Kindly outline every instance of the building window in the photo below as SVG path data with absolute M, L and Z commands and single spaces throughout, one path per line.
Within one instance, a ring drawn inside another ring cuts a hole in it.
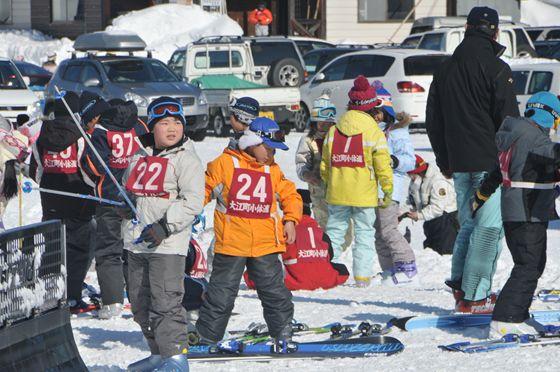
M 408 14 L 414 7 L 414 0 L 358 0 L 358 22 L 374 22 L 401 21 L 405 19 Z M 408 19 L 414 19 L 413 15 Z
M 57 21 L 68 22 L 84 19 L 84 0 L 52 0 L 51 3 L 52 17 L 52 21 L 55 22 Z
M 12 1 L 10 0 L 4 0 L 0 1 L 0 25 L 5 24 L 11 24 L 12 22 Z

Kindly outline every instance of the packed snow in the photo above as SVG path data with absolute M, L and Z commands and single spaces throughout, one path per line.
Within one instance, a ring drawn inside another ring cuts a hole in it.
M 396 370 L 421 371 L 471 371 L 483 369 L 487 371 L 518 371 L 534 369 L 537 365 L 540 371 L 560 371 L 560 361 L 556 356 L 559 347 L 531 348 L 473 355 L 457 354 L 440 351 L 436 346 L 464 340 L 476 340 L 485 337 L 485 329 L 474 329 L 424 330 L 409 333 L 393 330 L 390 335 L 399 339 L 405 344 L 405 350 L 398 355 L 368 359 L 335 359 L 320 361 L 273 361 L 268 364 L 244 362 L 212 363 L 191 362 L 191 371 L 260 371 L 264 368 L 274 371 L 302 370 L 317 371 L 392 371 Z M 421 223 L 415 223 L 405 220 L 401 227 L 409 226 L 412 232 L 412 246 L 417 256 L 420 283 L 412 287 L 387 287 L 375 282 L 368 288 L 363 289 L 354 287 L 352 278 L 346 284 L 331 290 L 303 291 L 293 292 L 296 319 L 309 325 L 316 326 L 338 321 L 347 323 L 365 321 L 384 323 L 394 317 L 434 314 L 448 314 L 453 310 L 454 299 L 443 283 L 450 271 L 451 258 L 422 248 L 423 235 Z M 150 354 L 139 329 L 127 310 L 123 318 L 107 321 L 97 320 L 87 315 L 71 318 L 75 339 L 83 359 L 91 371 L 120 371 L 126 369 L 127 365 Z M 232 316 L 228 329 L 243 329 L 253 322 L 263 322 L 262 311 L 256 293 L 242 285 L 234 310 L 238 315 Z M 549 230 L 548 251 L 548 266 L 539 283 L 539 289 L 558 287 L 560 275 L 558 243 L 560 239 L 560 225 L 556 224 Z M 289 179 L 295 181 L 299 188 L 307 185 L 297 180 L 294 161 L 296 148 L 302 134 L 291 134 L 286 138 L 291 150 L 277 153 L 277 160 Z M 227 139 L 210 137 L 194 146 L 204 163 L 216 158 L 227 144 Z M 499 261 L 494 283 L 494 290 L 500 289 L 507 279 L 513 264 L 508 249 L 504 247 Z M 24 204 L 34 208 L 26 208 L 25 222 L 39 220 L 41 213 L 38 201 L 38 192 L 34 191 L 24 197 Z M 427 135 L 423 134 L 412 134 L 416 152 L 431 162 L 434 158 Z M 17 225 L 17 203 L 10 202 L 8 209 L 11 225 Z M 560 308 L 560 305 L 535 301 L 532 309 Z M 208 230 L 212 225 L 212 205 L 205 208 L 208 216 Z M 95 272 L 90 271 L 87 279 L 90 284 L 97 285 Z M 345 253 L 345 260 L 351 270 L 351 251 Z M 202 245 L 207 246 L 210 239 L 208 235 L 203 239 Z

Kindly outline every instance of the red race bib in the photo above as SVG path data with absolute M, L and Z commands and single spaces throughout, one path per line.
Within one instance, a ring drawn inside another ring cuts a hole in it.
M 74 143 L 61 152 L 43 151 L 43 172 L 47 174 L 75 174 L 78 170 L 78 160 L 77 147 Z
M 328 245 L 322 240 L 322 230 L 316 227 L 308 226 L 298 226 L 296 243 L 297 249 L 297 258 L 298 262 L 312 263 L 324 261 L 329 261 Z
M 109 158 L 109 166 L 113 168 L 122 169 L 126 169 L 130 163 L 131 158 L 140 147 L 136 141 L 136 134 L 134 129 L 127 132 L 123 132 L 107 131 L 107 136 L 108 144 L 111 150 L 111 154 Z
M 193 239 L 191 239 L 191 242 L 195 248 L 196 254 L 194 263 L 189 274 L 191 277 L 200 279 L 204 278 L 208 271 L 207 265 L 207 261 L 203 252 L 201 248 L 197 242 Z
M 336 167 L 340 167 L 361 168 L 365 167 L 363 147 L 362 134 L 360 134 L 353 136 L 346 136 L 335 129 L 334 134 L 331 158 L 331 166 Z
M 509 171 L 514 147 L 514 145 L 507 150 L 498 154 L 501 174 L 502 174 L 502 182 L 504 187 L 511 187 L 511 180 L 509 175 Z
M 131 172 L 126 184 L 126 189 L 136 195 L 141 196 L 145 196 L 169 198 L 169 192 L 165 191 L 164 186 L 164 182 L 168 164 L 168 159 L 154 156 L 146 156 L 139 159 Z
M 251 170 L 238 168 L 236 167 L 234 171 L 232 182 L 228 197 L 229 201 L 227 212 L 228 215 L 246 218 L 261 219 L 270 218 L 273 200 L 273 195 L 271 179 L 269 172 L 262 172 Z

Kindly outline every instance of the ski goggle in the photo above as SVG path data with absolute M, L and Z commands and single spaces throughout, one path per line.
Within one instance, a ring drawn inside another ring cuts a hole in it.
M 280 142 L 284 143 L 285 141 L 285 135 L 284 131 L 280 130 L 276 131 L 270 132 L 259 131 L 255 131 L 256 134 L 262 138 L 266 138 L 272 141 L 276 142 Z
M 316 112 L 316 117 L 323 119 L 330 119 L 336 117 L 336 108 L 334 107 L 326 107 L 324 108 L 318 109 Z
M 177 115 L 184 116 L 183 109 L 181 105 L 174 102 L 163 102 L 153 106 L 148 114 L 150 120 L 154 118 L 159 118 L 168 115 L 174 116 Z

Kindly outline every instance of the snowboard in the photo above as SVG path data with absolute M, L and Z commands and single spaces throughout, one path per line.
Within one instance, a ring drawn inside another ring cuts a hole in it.
M 388 326 L 393 326 L 406 331 L 412 331 L 420 329 L 434 328 L 441 329 L 471 327 L 486 326 L 490 325 L 492 314 L 452 314 L 450 315 L 415 316 L 399 318 L 395 318 L 389 321 Z M 542 324 L 560 322 L 560 310 L 544 310 L 542 311 L 532 311 L 530 314 L 535 320 Z
M 267 361 L 279 359 L 321 359 L 334 358 L 387 356 L 395 354 L 404 350 L 404 345 L 396 338 L 385 336 L 374 336 L 370 337 L 351 338 L 339 340 L 330 340 L 315 342 L 292 342 L 279 351 L 272 343 L 258 344 L 246 344 L 242 342 L 233 340 L 221 342 L 215 345 L 200 345 L 190 347 L 188 353 L 188 361 L 222 361 L 245 360 L 262 360 Z
M 551 332 L 544 332 L 540 334 L 524 334 L 526 335 L 509 334 L 499 339 L 476 342 L 460 342 L 447 345 L 442 345 L 438 346 L 441 350 L 466 353 L 476 353 L 489 352 L 499 350 L 539 346 L 560 345 L 560 333 L 557 332 L 559 327 L 551 326 L 547 327 L 555 330 Z

